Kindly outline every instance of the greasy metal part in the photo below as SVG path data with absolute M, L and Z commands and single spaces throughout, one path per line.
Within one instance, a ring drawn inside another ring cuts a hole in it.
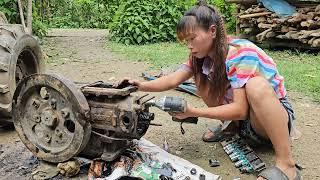
M 135 86 L 130 86 L 119 89 L 112 88 L 112 86 L 106 83 L 101 83 L 83 87 L 82 92 L 86 97 L 90 107 L 91 123 L 93 130 L 90 141 L 101 146 L 98 148 L 87 148 L 81 153 L 83 154 L 92 157 L 99 155 L 103 160 L 110 161 L 114 159 L 128 147 L 132 139 L 140 139 L 146 132 L 150 124 L 150 121 L 154 119 L 154 114 L 149 112 L 148 108 L 139 102 L 140 98 L 129 94 L 137 90 Z M 89 145 L 87 147 L 93 147 Z
M 132 141 L 126 139 L 122 140 L 110 140 L 110 138 L 105 136 L 101 136 L 101 134 L 99 133 L 95 133 L 95 131 L 92 131 L 91 137 L 86 147 L 79 155 L 84 156 L 90 158 L 100 158 L 103 160 L 107 161 L 111 161 L 117 158 L 121 153 L 125 151 L 127 147 L 129 147 L 132 143 Z
M 88 120 L 90 116 L 90 110 L 87 102 L 83 94 L 69 81 L 56 75 L 37 75 L 35 74 L 23 79 L 18 85 L 13 98 L 13 116 L 14 124 L 20 138 L 30 151 L 40 159 L 51 162 L 62 162 L 69 159 L 82 151 L 90 138 L 91 130 L 91 125 Z
M 81 89 L 84 94 L 87 95 L 91 94 L 92 95 L 100 96 L 102 95 L 111 97 L 116 96 L 126 96 L 130 95 L 131 92 L 135 92 L 137 89 L 137 87 L 132 86 L 121 89 L 117 89 L 113 88 L 108 85 L 108 86 L 97 87 L 87 86 L 86 86 L 82 88 Z
M 151 100 L 155 98 L 155 96 L 153 96 L 149 98 L 141 103 L 142 104 L 144 104 Z
M 150 94 L 147 94 L 143 95 L 136 100 L 139 101 L 143 98 L 149 95 Z
M 15 93 L 13 105 L 15 110 L 14 123 L 18 133 L 23 142 L 35 155 L 41 159 L 52 162 L 60 162 L 65 161 L 79 154 L 94 158 L 100 158 L 104 160 L 110 161 L 118 157 L 131 143 L 131 139 L 140 139 L 146 132 L 154 117 L 154 113 L 149 113 L 148 107 L 140 103 L 141 97 L 132 95 L 129 93 L 136 91 L 137 87 L 129 86 L 118 89 L 113 88 L 111 84 L 101 82 L 101 81 L 83 86 L 77 90 L 74 84 L 63 78 L 55 75 L 32 75 L 25 79 L 19 84 Z

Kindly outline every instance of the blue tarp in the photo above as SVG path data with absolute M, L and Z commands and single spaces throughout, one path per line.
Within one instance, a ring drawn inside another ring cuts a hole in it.
M 284 0 L 256 0 L 259 2 L 257 3 L 262 3 L 264 7 L 271 11 L 276 13 L 277 15 L 281 17 L 285 17 L 293 15 L 296 11 L 295 7 L 291 5 L 287 2 Z

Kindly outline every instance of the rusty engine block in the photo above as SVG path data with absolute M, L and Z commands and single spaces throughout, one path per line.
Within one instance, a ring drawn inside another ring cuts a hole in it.
M 57 75 L 39 74 L 34 74 L 22 80 L 18 85 L 14 94 L 13 101 L 13 118 L 15 127 L 22 141 L 32 153 L 40 159 L 51 162 L 63 162 L 79 154 L 85 156 L 92 158 L 100 158 L 107 161 L 112 161 L 129 146 L 133 139 L 140 139 L 146 132 L 150 124 L 150 121 L 154 119 L 154 114 L 149 112 L 149 110 L 142 100 L 145 96 L 140 97 L 130 94 L 138 89 L 136 87 L 130 86 L 116 89 L 110 84 L 101 81 L 91 84 L 84 85 L 79 88 L 72 82 L 64 78 Z

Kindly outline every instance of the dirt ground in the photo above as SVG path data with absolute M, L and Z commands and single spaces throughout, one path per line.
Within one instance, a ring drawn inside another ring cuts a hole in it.
M 92 82 L 100 80 L 108 82 L 114 82 L 124 77 L 131 77 L 140 78 L 141 73 L 149 71 L 147 63 L 128 61 L 113 53 L 105 47 L 106 43 L 105 36 L 107 31 L 101 30 L 51 30 L 48 36 L 42 41 L 42 47 L 46 57 L 47 65 L 47 72 L 60 74 L 74 81 L 81 82 Z M 165 135 L 170 146 L 171 153 L 175 154 L 192 162 L 215 174 L 221 175 L 223 179 L 233 179 L 239 177 L 242 179 L 255 179 L 254 175 L 243 175 L 237 170 L 222 149 L 220 144 L 216 143 L 204 143 L 201 139 L 202 134 L 208 127 L 216 125 L 217 121 L 206 119 L 201 119 L 197 125 L 184 125 L 186 135 L 180 135 L 179 123 L 172 122 L 169 115 L 156 109 L 152 109 L 156 114 L 154 122 L 162 124 L 162 127 L 151 127 L 144 137 L 156 144 L 162 146 Z M 297 119 L 295 125 L 302 132 L 302 137 L 293 141 L 293 147 L 294 157 L 297 162 L 304 167 L 303 176 L 306 180 L 320 179 L 320 153 L 317 152 L 320 149 L 319 126 L 320 104 L 314 102 L 309 98 L 298 92 L 293 92 L 289 91 L 289 96 L 296 111 Z M 31 175 L 32 170 L 38 163 L 21 142 L 15 131 L 0 129 L 0 179 L 28 179 Z M 183 93 L 172 90 L 161 93 L 151 93 L 157 96 L 166 95 L 173 95 L 185 97 L 188 102 L 197 107 L 205 106 L 200 99 Z M 274 162 L 273 151 L 266 149 L 257 149 L 258 154 L 269 166 Z M 214 158 L 220 161 L 221 166 L 213 168 L 208 165 L 208 158 Z

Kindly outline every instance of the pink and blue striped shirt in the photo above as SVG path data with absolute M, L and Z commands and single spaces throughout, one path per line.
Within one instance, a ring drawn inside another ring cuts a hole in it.
M 229 38 L 229 48 L 227 57 L 225 62 L 226 66 L 227 77 L 230 82 L 230 87 L 227 91 L 225 98 L 225 103 L 230 103 L 232 100 L 232 89 L 244 87 L 248 80 L 253 77 L 258 76 L 264 77 L 268 81 L 275 91 L 279 99 L 280 98 L 284 98 L 286 95 L 286 90 L 284 86 L 284 78 L 280 75 L 278 71 L 275 63 L 272 58 L 267 55 L 263 50 L 251 42 L 247 40 L 243 39 L 233 39 Z M 202 68 L 202 73 L 208 76 L 208 72 L 209 67 L 207 67 L 209 63 L 205 63 L 211 59 L 207 58 L 204 61 Z M 183 64 L 182 68 L 192 72 L 192 62 L 190 58 L 189 61 Z

